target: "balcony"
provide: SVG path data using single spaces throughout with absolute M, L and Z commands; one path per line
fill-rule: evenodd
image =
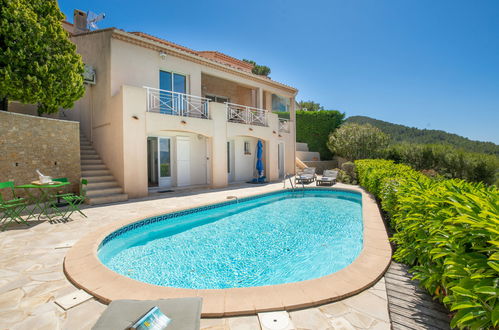
M 230 103 L 226 103 L 227 107 L 227 121 L 229 122 L 245 124 L 249 125 L 262 126 L 267 126 L 267 110 L 236 104 Z
M 278 131 L 280 132 L 289 133 L 290 131 L 290 126 L 289 119 L 281 118 L 279 118 L 279 122 Z
M 205 119 L 209 119 L 209 99 L 192 95 L 164 90 L 148 87 L 144 87 L 147 91 L 147 111 L 169 115 L 178 116 L 200 118 Z

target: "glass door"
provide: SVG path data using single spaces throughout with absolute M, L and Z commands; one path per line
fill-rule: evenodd
M 166 187 L 171 186 L 171 147 L 170 138 L 147 137 L 148 164 L 148 187 Z
M 187 107 L 185 97 L 184 95 L 176 94 L 174 93 L 179 93 L 186 94 L 186 76 L 180 74 L 164 71 L 160 71 L 159 81 L 160 95 L 160 113 L 180 115 L 185 111 Z
M 158 138 L 158 145 L 159 163 L 158 161 L 159 169 L 158 168 L 159 175 L 159 187 L 171 186 L 171 142 L 170 138 Z
M 172 93 L 168 92 L 172 90 L 172 73 L 164 71 L 160 71 L 159 83 L 160 93 L 160 113 L 168 114 L 172 114 L 173 110 L 174 110 L 173 105 Z
M 179 112 L 180 115 L 184 115 L 184 112 L 188 111 L 188 106 L 186 96 L 183 94 L 186 94 L 186 77 L 183 75 L 179 75 L 181 74 L 174 73 L 173 76 L 173 91 L 177 93 L 183 93 L 181 94 L 174 94 L 174 105 L 175 109 Z
M 158 176 L 158 139 L 155 137 L 147 137 L 148 167 L 148 187 L 157 187 L 159 183 Z

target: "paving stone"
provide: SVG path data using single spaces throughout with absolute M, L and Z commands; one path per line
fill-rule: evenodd
M 349 307 L 342 302 L 340 301 L 321 306 L 319 308 L 323 314 L 324 313 L 327 317 L 335 317 L 340 316 L 348 312 L 349 311 Z
M 29 279 L 26 277 L 22 277 L 10 282 L 9 282 L 5 284 L 0 287 L 0 294 L 2 294 L 11 290 L 15 289 L 20 288 L 26 284 L 29 283 Z
M 59 323 L 59 319 L 55 312 L 51 311 L 53 312 L 49 312 L 37 315 L 31 316 L 27 318 L 23 321 L 18 324 L 13 326 L 11 329 L 16 330 L 31 330 L 35 329 L 40 330 L 53 330 L 60 329 Z
M 381 298 L 368 291 L 364 291 L 364 292 L 346 299 L 342 301 L 350 307 L 360 313 L 369 315 L 379 320 L 385 321 L 389 321 L 388 309 L 387 300 Z
M 46 303 L 50 300 L 52 299 L 53 301 L 53 296 L 50 294 L 43 294 L 45 295 L 40 295 L 29 297 L 24 297 L 20 303 L 19 306 L 20 309 L 30 312 L 33 310 Z
M 236 317 L 228 318 L 228 323 L 230 330 L 259 330 L 261 329 L 259 321 L 257 316 L 243 316 L 241 317 Z
M 327 317 L 317 308 L 311 308 L 307 309 L 297 311 L 290 312 L 290 316 L 292 321 L 294 325 L 297 329 L 306 329 L 317 330 L 330 329 L 331 325 Z
M 7 327 L 13 324 L 18 323 L 24 319 L 26 318 L 26 313 L 20 310 L 7 310 L 9 311 L 4 311 L 0 312 L 0 324 L 2 328 Z
M 33 280 L 37 281 L 41 281 L 45 282 L 61 280 L 65 279 L 65 277 L 62 271 L 57 271 L 59 272 L 51 272 L 39 274 L 32 275 L 29 277 Z
M 201 329 L 209 329 L 211 330 L 213 328 L 228 329 L 228 322 L 226 318 L 202 318 L 200 324 L 201 325 Z
M 0 310 L 18 309 L 17 308 L 21 300 L 24 296 L 24 293 L 22 289 L 18 288 L 7 292 L 0 295 Z
M 330 324 L 332 325 L 332 329 L 337 330 L 355 330 L 355 326 L 354 328 L 345 318 L 341 317 L 337 317 L 330 320 Z
M 349 321 L 349 323 L 355 327 L 362 329 L 366 329 L 368 328 L 374 323 L 375 319 L 365 314 L 363 314 L 353 311 L 351 311 L 343 316 L 345 319 Z
M 94 299 L 92 299 L 70 309 L 66 313 L 66 319 L 63 324 L 62 329 L 73 330 L 85 329 L 89 329 L 96 323 L 98 319 L 107 307 L 108 306 L 99 302 Z M 53 303 L 54 307 L 56 305 Z
M 9 270 L 5 269 L 0 269 L 0 278 L 2 279 L 6 279 L 11 280 L 16 278 L 19 277 L 19 272 Z
M 29 288 L 29 291 L 26 291 L 26 296 L 28 297 L 46 294 L 48 293 L 52 293 L 55 295 L 56 291 L 67 285 L 67 281 L 65 280 L 61 280 L 57 281 L 45 282 L 40 282 L 40 284 L 33 286 Z
M 387 322 L 375 321 L 371 326 L 369 329 L 372 330 L 391 330 L 391 324 Z

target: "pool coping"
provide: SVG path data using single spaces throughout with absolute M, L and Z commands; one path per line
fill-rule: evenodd
M 337 272 L 320 278 L 284 284 L 255 287 L 220 289 L 188 289 L 158 286 L 137 281 L 114 272 L 101 263 L 97 255 L 98 247 L 105 237 L 123 226 L 151 217 L 226 202 L 226 199 L 214 202 L 189 206 L 155 214 L 146 217 L 142 216 L 115 222 L 110 225 L 104 226 L 80 239 L 68 252 L 64 260 L 64 272 L 69 281 L 104 303 L 119 299 L 149 300 L 166 298 L 203 297 L 202 317 L 217 317 L 255 314 L 261 312 L 281 310 L 293 310 L 315 306 L 339 300 L 356 294 L 375 284 L 384 274 L 390 263 L 392 252 L 385 226 L 377 204 L 373 196 L 359 187 L 338 188 L 332 187 L 313 187 L 314 190 L 330 190 L 356 192 L 362 193 L 363 239 L 364 243 L 360 254 L 351 264 Z M 239 198 L 258 196 L 263 193 L 241 194 Z M 277 191 L 290 189 L 274 189 Z

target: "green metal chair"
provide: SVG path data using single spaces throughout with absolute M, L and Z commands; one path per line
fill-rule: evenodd
M 0 192 L 0 223 L 3 223 L 2 232 L 7 226 L 11 222 L 24 223 L 28 226 L 30 225 L 22 218 L 21 214 L 27 206 L 27 202 L 24 198 L 20 198 L 16 196 L 14 188 L 15 186 L 13 181 L 6 182 L 0 182 L 0 189 L 9 189 L 12 195 L 12 199 L 5 200 Z
M 87 179 L 81 179 L 80 184 L 80 193 L 79 195 L 73 194 L 62 194 L 61 197 L 64 201 L 68 203 L 68 207 L 63 217 L 68 218 L 76 211 L 78 212 L 85 217 L 88 217 L 80 210 L 80 205 L 85 201 L 86 197 L 86 187 L 88 183 Z
M 71 193 L 65 193 L 62 191 L 58 191 L 56 195 L 55 196 L 57 199 L 58 203 L 60 203 L 60 199 L 65 196 L 71 196 L 75 194 Z M 61 182 L 68 182 L 68 178 L 62 177 L 64 178 L 57 178 L 52 180 L 52 181 Z

